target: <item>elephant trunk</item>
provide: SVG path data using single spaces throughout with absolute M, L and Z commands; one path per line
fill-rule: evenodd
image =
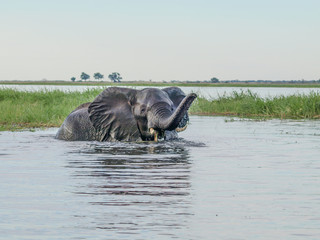
M 174 130 L 177 128 L 180 122 L 183 118 L 187 112 L 192 103 L 198 95 L 191 93 L 184 98 L 176 109 L 173 113 L 169 110 L 165 108 L 161 108 L 161 107 L 155 109 L 154 114 L 155 118 L 154 127 L 158 129 L 165 130 L 170 130 L 168 131 Z

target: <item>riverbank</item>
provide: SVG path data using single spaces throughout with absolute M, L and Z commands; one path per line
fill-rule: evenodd
M 303 83 L 299 84 L 295 83 L 249 83 L 245 82 L 229 83 L 221 83 L 191 82 L 187 83 L 183 82 L 156 82 L 134 81 L 130 81 L 118 83 L 114 83 L 105 81 L 89 81 L 83 82 L 85 81 L 80 82 L 54 81 L 0 81 L 0 85 L 35 85 L 72 86 L 103 86 L 101 87 L 108 86 L 131 86 L 160 87 L 168 87 L 172 86 L 185 87 L 241 87 L 245 88 L 250 87 L 261 87 L 266 88 L 264 87 L 285 88 L 320 88 L 320 83 L 309 84 L 311 83 Z
M 79 105 L 83 103 L 92 101 L 101 91 L 101 89 L 89 89 L 83 92 L 65 92 L 58 90 L 51 91 L 43 90 L 34 92 L 20 91 L 12 89 L 0 89 L 0 131 L 11 130 L 16 130 L 28 128 L 49 127 L 56 127 L 60 126 L 68 114 Z M 218 99 L 210 100 L 203 98 L 197 98 L 190 108 L 189 113 L 195 115 L 229 116 L 245 118 L 251 118 L 266 119 L 270 118 L 293 119 L 320 119 L 320 93 L 312 93 L 305 95 L 295 95 L 286 97 L 282 96 L 269 98 L 261 98 L 256 94 L 249 91 L 243 91 L 241 92 L 233 92 L 232 94 L 220 96 Z
M 60 126 L 68 114 L 76 107 L 83 103 L 93 100 L 101 91 L 101 89 L 95 89 L 82 92 L 65 92 L 58 90 L 49 91 L 45 90 L 31 92 L 23 91 L 19 91 L 12 89 L 0 89 L 0 131 L 9 130 L 15 130 L 27 128 L 46 127 L 56 127 Z
M 228 116 L 234 116 L 242 118 L 271 119 L 271 118 L 286 119 L 320 119 L 320 94 L 316 92 L 312 92 L 308 94 L 297 94 L 289 96 L 279 96 L 266 98 L 262 98 L 248 90 L 247 91 L 235 92 L 229 95 L 224 95 L 214 100 L 208 100 L 204 98 L 198 98 L 196 102 L 190 109 L 190 113 L 197 115 Z

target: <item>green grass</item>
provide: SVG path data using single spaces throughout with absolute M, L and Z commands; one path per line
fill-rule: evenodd
M 0 130 L 11 130 L 34 127 L 52 127 L 61 125 L 65 118 L 74 108 L 83 103 L 93 100 L 101 91 L 101 89 L 88 90 L 84 92 L 64 92 L 59 90 L 51 91 L 44 90 L 35 92 L 19 91 L 8 89 L 0 89 Z
M 263 99 L 256 94 L 249 91 L 234 92 L 230 95 L 225 95 L 221 96 L 217 99 L 211 101 L 203 98 L 197 98 L 196 102 L 191 107 L 189 111 L 191 114 L 210 115 L 226 115 L 250 118 L 270 118 L 293 119 L 311 119 L 320 118 L 320 94 L 313 92 L 307 95 L 303 94 L 298 94 L 286 97 L 282 96 Z
M 97 89 L 87 90 L 83 92 L 64 92 L 59 90 L 51 91 L 43 90 L 34 92 L 20 91 L 9 89 L 0 89 L 0 130 L 13 130 L 38 127 L 56 127 L 60 126 L 68 114 L 75 108 L 83 103 L 91 101 L 102 91 L 102 87 Z M 230 95 L 224 95 L 214 100 L 209 100 L 202 98 L 197 98 L 189 110 L 190 114 L 205 115 L 225 115 L 249 118 L 265 118 L 298 119 L 320 119 L 320 94 L 313 92 L 307 95 L 295 95 L 286 97 L 282 96 L 278 97 L 264 99 L 249 91 L 243 91 L 241 92 L 234 92 Z

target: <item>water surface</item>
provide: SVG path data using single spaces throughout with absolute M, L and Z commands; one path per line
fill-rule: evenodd
M 282 96 L 280 95 L 287 96 L 297 94 L 308 94 L 311 92 L 320 92 L 320 88 L 293 88 L 271 87 L 179 87 L 187 94 L 194 92 L 200 96 L 209 99 L 215 99 L 225 94 L 229 95 L 234 92 L 238 92 L 250 90 L 252 92 L 257 94 L 261 97 L 265 98 L 269 97 Z M 88 89 L 94 89 L 98 88 L 102 90 L 107 87 L 87 86 L 70 86 L 48 85 L 0 85 L 0 88 L 11 88 L 23 91 L 36 91 L 45 89 L 50 91 L 51 90 L 74 91 L 84 91 Z M 141 86 L 136 86 L 134 87 L 130 87 L 128 88 L 142 89 L 146 87 Z M 126 86 L 120 86 L 123 87 L 128 87 Z
M 190 120 L 191 124 L 178 141 L 153 143 L 109 143 L 87 142 L 67 142 L 53 139 L 57 129 L 17 132 L 0 132 L 0 239 L 255 239 L 320 239 L 320 166 L 319 153 L 320 121 L 287 121 L 273 120 L 262 122 L 234 120 L 222 117 L 205 117 L 191 116 Z

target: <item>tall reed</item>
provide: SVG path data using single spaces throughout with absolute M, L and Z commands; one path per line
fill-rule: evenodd
M 6 129 L 24 127 L 58 126 L 62 123 L 65 118 L 74 108 L 83 103 L 91 101 L 101 92 L 101 89 L 87 90 L 83 92 L 65 92 L 58 90 L 50 91 L 46 90 L 42 90 L 34 92 L 18 91 L 11 89 L 0 89 L 0 129 Z

